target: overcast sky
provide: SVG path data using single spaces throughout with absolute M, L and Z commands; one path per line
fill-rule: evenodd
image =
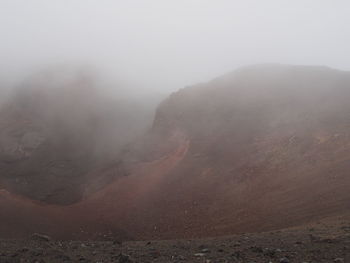
M 0 0 L 0 77 L 16 77 L 50 64 L 80 65 L 85 63 L 94 66 L 118 79 L 122 79 L 131 83 L 139 89 L 168 91 L 178 89 L 184 86 L 208 80 L 243 65 L 272 62 L 298 64 L 326 65 L 341 69 L 350 70 L 350 1 L 345 0 L 111 0 Z

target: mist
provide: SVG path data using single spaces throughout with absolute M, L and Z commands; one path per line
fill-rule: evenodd
M 61 0 L 0 0 L 0 262 L 307 262 L 350 262 L 350 190 L 350 59 L 350 2 L 345 0 Z
M 211 0 L 150 1 L 74 0 L 51 1 L 39 0 L 1 0 L 0 5 L 0 32 L 1 36 L 0 55 L 0 70 L 1 82 L 18 82 L 23 76 L 53 65 L 76 66 L 87 65 L 93 67 L 107 78 L 120 82 L 129 89 L 142 93 L 154 92 L 166 94 L 188 85 L 206 81 L 241 66 L 259 63 L 272 63 L 318 65 L 323 65 L 346 70 L 350 69 L 350 63 L 346 56 L 349 50 L 350 34 L 348 27 L 349 21 L 350 3 L 345 0 L 306 0 L 287 1 L 271 0 L 264 1 L 252 0 L 245 1 Z

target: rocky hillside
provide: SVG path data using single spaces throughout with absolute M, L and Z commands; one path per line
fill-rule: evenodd
M 124 100 L 117 92 L 111 96 L 104 93 L 92 74 L 84 72 L 74 72 L 63 70 L 48 70 L 30 78 L 14 91 L 12 97 L 5 102 L 0 111 L 0 187 L 14 193 L 47 203 L 66 204 L 74 203 L 80 200 L 87 186 L 91 190 L 97 190 L 113 180 L 116 172 L 110 172 L 105 177 L 91 178 L 91 172 L 105 166 L 116 159 L 117 155 L 126 144 L 143 132 L 147 126 L 147 122 L 151 120 L 151 108 L 146 110 L 131 101 Z
M 124 152 L 119 165 L 112 165 L 94 174 L 100 176 L 112 171 L 125 176 L 117 177 L 107 186 L 92 194 L 86 194 L 82 201 L 62 208 L 31 203 L 7 193 L 2 195 L 2 207 L 7 203 L 37 212 L 31 222 L 52 218 L 64 225 L 69 217 L 69 234 L 82 231 L 88 236 L 100 231 L 119 233 L 122 228 L 126 237 L 135 239 L 156 238 L 200 237 L 269 230 L 299 225 L 321 218 L 342 214 L 350 208 L 350 179 L 348 175 L 350 161 L 350 73 L 319 67 L 271 65 L 259 65 L 238 70 L 206 83 L 183 89 L 173 94 L 158 107 L 152 130 Z M 43 232 L 50 232 L 49 222 Z M 17 211 L 11 211 L 14 217 Z
M 348 173 L 350 166 L 350 106 L 348 102 L 350 95 L 350 74 L 323 67 L 312 67 L 269 65 L 261 65 L 238 70 L 207 83 L 183 89 L 173 94 L 158 108 L 152 132 L 143 144 L 137 146 L 133 157 L 140 163 L 146 163 L 156 170 L 149 174 L 129 180 L 152 181 L 152 188 L 145 191 L 144 182 L 127 190 L 135 195 L 142 191 L 142 197 L 132 201 L 127 208 L 130 217 L 126 221 L 142 218 L 142 222 L 135 222 L 156 236 L 168 234 L 172 237 L 179 235 L 193 236 L 218 235 L 235 232 L 258 231 L 300 224 L 320 217 L 341 213 L 349 208 L 350 195 L 348 191 L 350 184 Z M 113 195 L 123 200 L 123 195 L 116 189 Z M 158 172 L 157 180 L 153 179 Z

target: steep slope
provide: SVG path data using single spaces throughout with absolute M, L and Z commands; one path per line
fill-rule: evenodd
M 48 203 L 69 204 L 79 201 L 87 187 L 93 192 L 113 180 L 115 173 L 111 172 L 97 178 L 93 177 L 91 172 L 102 168 L 114 160 L 125 144 L 144 132 L 151 118 L 151 108 L 145 109 L 130 100 L 123 100 L 123 94 L 118 94 L 119 88 L 115 88 L 115 94 L 106 94 L 104 87 L 97 83 L 93 74 L 77 71 L 60 70 L 54 69 L 45 71 L 32 77 L 15 90 L 12 96 L 0 110 L 0 187 L 30 198 Z
M 68 218 L 71 225 L 68 235 L 73 233 L 75 228 L 91 234 L 108 229 L 112 234 L 125 231 L 127 237 L 136 239 L 157 238 L 199 237 L 268 230 L 303 224 L 321 218 L 342 214 L 350 209 L 350 178 L 348 174 L 350 161 L 350 73 L 319 67 L 272 65 L 259 65 L 238 70 L 207 83 L 183 89 L 173 94 L 158 107 L 152 130 L 139 141 L 130 146 L 116 166 L 112 165 L 100 172 L 96 172 L 96 176 L 114 170 L 122 176 L 115 179 L 113 183 L 93 194 L 86 193 L 82 201 L 60 209 L 60 224 L 64 225 Z M 55 207 L 38 205 L 37 209 L 57 211 Z
M 129 228 L 141 226 L 133 235 L 144 231 L 154 237 L 160 236 L 165 237 L 218 235 L 235 232 L 258 231 L 300 224 L 314 219 L 348 211 L 350 204 L 350 178 L 348 174 L 350 166 L 350 106 L 348 102 L 350 95 L 350 74 L 321 67 L 305 67 L 274 65 L 262 65 L 242 69 L 207 83 L 184 89 L 170 96 L 158 109 L 153 129 L 146 142 L 136 146 L 124 160 L 131 158 L 138 163 L 161 158 L 174 131 L 180 131 L 188 146 L 186 153 L 177 164 L 169 169 L 164 169 L 163 179 L 151 193 L 139 200 L 132 200 L 128 206 L 122 209 L 128 215 L 124 222 L 135 222 Z M 116 188 L 108 195 L 115 197 L 119 200 L 129 199 Z M 142 191 L 142 187 L 131 187 L 123 191 L 135 194 Z M 131 176 L 135 176 L 134 180 L 143 180 L 142 177 L 131 172 Z M 100 213 L 113 216 L 109 209 Z M 182 143 L 178 141 L 177 147 L 181 147 Z

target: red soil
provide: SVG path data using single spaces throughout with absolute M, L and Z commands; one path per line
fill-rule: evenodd
M 106 238 L 110 235 L 138 239 L 217 236 L 236 233 L 262 231 L 300 225 L 322 218 L 346 213 L 350 207 L 350 131 L 348 119 L 350 108 L 348 104 L 350 78 L 348 74 L 322 69 L 287 68 L 267 71 L 262 74 L 254 68 L 247 78 L 237 73 L 224 77 L 202 86 L 189 88 L 174 94 L 159 107 L 150 137 L 144 136 L 147 143 L 136 146 L 131 152 L 132 157 L 125 155 L 125 168 L 128 175 L 116 178 L 114 182 L 94 194 L 87 194 L 83 200 L 73 205 L 63 206 L 41 204 L 4 192 L 0 192 L 0 232 L 2 236 L 18 236 L 36 232 L 44 232 L 57 237 L 76 238 Z M 116 167 L 112 167 L 103 172 L 108 172 Z M 308 89 L 311 84 L 318 87 Z

